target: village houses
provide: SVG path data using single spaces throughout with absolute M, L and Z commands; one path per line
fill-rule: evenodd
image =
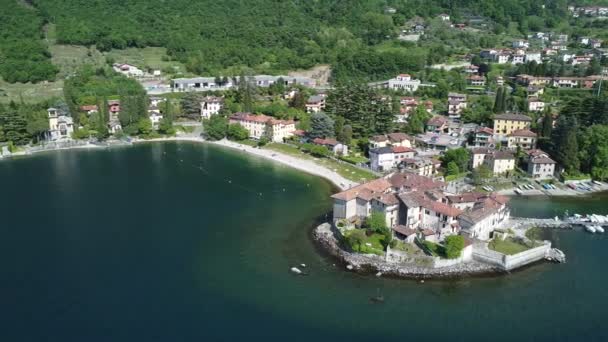
M 333 209 L 334 221 L 345 220 L 352 221 L 363 220 L 374 212 L 379 212 L 383 214 L 386 220 L 386 224 L 394 231 L 397 238 L 405 239 L 411 230 L 422 236 L 436 236 L 437 240 L 441 240 L 447 236 L 462 233 L 480 239 L 489 239 L 493 230 L 497 228 L 509 218 L 509 211 L 506 205 L 508 198 L 492 194 L 466 194 L 458 195 L 449 193 L 445 191 L 446 184 L 420 175 L 402 171 L 390 174 L 386 176 L 352 188 L 332 196 L 334 203 Z
M 370 148 L 376 148 L 390 146 L 400 146 L 407 147 L 411 148 L 415 139 L 404 133 L 395 132 L 397 133 L 391 133 L 384 135 L 379 135 L 373 136 L 370 140 Z
M 393 90 L 398 90 L 410 92 L 414 92 L 417 91 L 421 84 L 421 80 L 414 79 L 408 74 L 401 74 L 394 78 L 389 80 L 385 83 L 387 88 Z
M 395 168 L 405 159 L 412 159 L 416 154 L 416 150 L 410 147 L 400 146 L 386 146 L 372 149 L 369 150 L 370 164 L 372 170 L 377 171 L 389 171 Z
M 306 111 L 309 113 L 315 113 L 323 111 L 325 109 L 326 99 L 326 95 L 324 94 L 317 94 L 319 95 L 314 95 L 309 97 L 305 105 Z

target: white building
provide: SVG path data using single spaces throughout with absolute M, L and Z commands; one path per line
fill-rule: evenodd
M 537 97 L 529 97 L 528 100 L 528 111 L 535 112 L 543 111 L 545 107 L 545 103 Z
M 537 51 L 529 51 L 525 53 L 525 62 L 531 62 L 533 61 L 537 63 L 538 64 L 542 63 L 542 56 L 541 52 Z
M 319 95 L 314 95 L 309 97 L 305 105 L 306 111 L 309 113 L 315 113 L 323 111 L 325 108 L 326 100 L 325 102 L 326 96 L 325 94 L 317 94 Z
M 144 76 L 144 71 L 135 66 L 128 64 L 124 64 L 114 63 L 113 66 L 113 70 L 124 75 L 128 77 L 140 77 Z
M 163 118 L 163 116 L 159 111 L 155 110 L 150 110 L 149 113 L 149 118 L 151 122 L 154 129 L 158 129 L 160 122 Z
M 555 168 L 556 162 L 550 158 L 548 154 L 540 150 L 532 150 L 527 152 L 527 172 L 532 178 L 541 180 L 544 179 L 549 179 L 553 178 L 555 172 Z
M 400 74 L 395 78 L 388 80 L 387 85 L 389 89 L 394 90 L 398 90 L 410 92 L 416 92 L 420 86 L 421 82 L 420 80 L 412 79 L 409 74 Z
M 202 119 L 209 119 L 213 115 L 217 115 L 222 108 L 223 104 L 223 98 L 211 96 L 207 96 L 201 101 L 200 106 L 201 107 L 200 111 Z
M 417 151 L 409 147 L 399 146 L 386 146 L 369 150 L 370 161 L 370 165 L 373 171 L 388 171 L 396 167 L 405 160 L 414 158 Z
M 49 122 L 49 138 L 54 141 L 61 139 L 71 139 L 71 135 L 74 130 L 73 124 L 73 120 L 71 117 L 59 114 L 57 108 L 48 108 L 47 110 Z

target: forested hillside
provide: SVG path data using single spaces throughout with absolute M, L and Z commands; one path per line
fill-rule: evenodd
M 56 71 L 49 62 L 48 52 L 42 40 L 42 26 L 46 21 L 56 24 L 58 44 L 94 45 L 101 51 L 130 47 L 161 46 L 167 48 L 169 57 L 184 63 L 189 71 L 198 74 L 236 74 L 233 68 L 249 67 L 260 73 L 277 73 L 323 63 L 332 64 L 336 79 L 360 77 L 376 79 L 404 71 L 418 71 L 427 64 L 442 62 L 449 54 L 459 52 L 450 46 L 449 40 L 478 47 L 491 40 L 490 34 L 516 30 L 523 33 L 533 29 L 553 28 L 568 20 L 567 6 L 591 1 L 546 0 L 542 1 L 520 0 L 373 0 L 362 1 L 342 0 L 225 0 L 221 1 L 201 0 L 122 0 L 32 0 L 28 1 L 0 0 L 2 11 L 0 15 L 0 72 L 9 82 L 52 79 Z M 474 16 L 482 16 L 490 20 L 491 30 L 484 34 L 458 34 L 450 37 L 437 31 L 436 39 L 419 46 L 393 41 L 405 21 L 415 17 L 432 18 L 443 12 L 449 13 L 455 23 Z
M 44 80 L 53 80 L 58 70 L 50 61 L 50 54 L 42 39 L 42 28 L 44 20 L 36 10 L 14 0 L 0 0 L 0 76 L 9 82 L 36 82 Z

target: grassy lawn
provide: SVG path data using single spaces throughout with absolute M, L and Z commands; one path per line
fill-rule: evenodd
M 530 245 L 524 243 L 520 241 L 515 240 L 512 238 L 506 238 L 505 240 L 497 239 L 492 240 L 488 245 L 489 249 L 505 254 L 510 255 L 516 254 L 538 246 L 539 245 L 535 243 Z
M 374 174 L 370 172 L 348 164 L 338 162 L 334 160 L 326 158 L 315 158 L 308 154 L 302 152 L 297 148 L 291 145 L 276 143 L 269 143 L 263 148 L 272 150 L 299 158 L 313 161 L 317 164 L 332 170 L 349 180 L 359 182 L 371 180 L 377 178 Z
M 405 252 L 410 255 L 420 255 L 420 256 L 424 255 L 424 253 L 421 249 L 414 245 L 409 243 L 406 243 L 402 241 L 396 241 L 393 249 Z
M 0 103 L 8 103 L 12 100 L 18 102 L 22 100 L 27 103 L 33 103 L 52 98 L 63 96 L 63 82 L 62 80 L 54 82 L 41 82 L 36 84 L 28 83 L 16 83 L 12 84 L 6 82 L 0 78 Z
M 371 254 L 384 255 L 384 247 L 382 243 L 384 236 L 380 234 L 375 233 L 369 236 L 366 236 L 362 244 L 358 245 L 350 246 L 356 252 L 366 254 Z M 345 239 L 355 230 L 351 230 L 344 233 Z M 366 244 L 372 244 L 370 246 Z
M 93 47 L 89 48 L 83 46 L 50 44 L 49 47 L 52 57 L 51 59 L 53 63 L 61 69 L 57 78 L 64 78 L 76 72 L 83 65 L 87 64 L 99 66 L 103 66 L 105 62 L 105 58 L 103 54 Z
M 344 156 L 340 157 L 341 160 L 352 163 L 352 164 L 365 163 L 369 162 L 369 159 L 365 157 L 359 156 L 352 156 L 348 155 L 350 156 Z

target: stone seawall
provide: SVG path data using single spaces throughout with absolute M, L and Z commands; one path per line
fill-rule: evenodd
M 329 223 L 323 223 L 314 229 L 313 234 L 314 240 L 328 253 L 347 265 L 350 265 L 349 269 L 357 272 L 370 273 L 380 272 L 385 275 L 406 278 L 456 278 L 469 275 L 484 275 L 502 273 L 503 271 L 495 266 L 479 262 L 473 260 L 446 267 L 437 268 L 421 266 L 414 264 L 403 264 L 387 262 L 384 258 L 376 255 L 366 255 L 355 253 L 351 253 L 342 248 L 336 237 L 337 232 L 332 227 Z

